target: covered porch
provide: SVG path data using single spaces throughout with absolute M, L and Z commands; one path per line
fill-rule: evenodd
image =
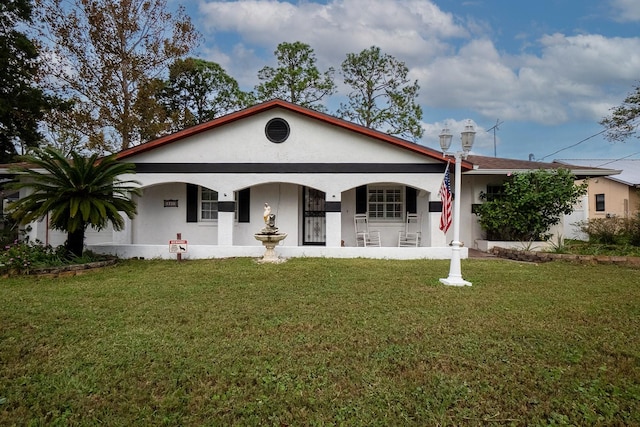
M 269 203 L 276 218 L 276 226 L 288 237 L 275 249 L 282 258 L 299 257 L 371 258 L 388 259 L 449 259 L 451 252 L 447 238 L 438 228 L 441 208 L 437 193 L 441 177 L 440 173 L 420 176 L 406 175 L 393 181 L 358 183 L 347 188 L 336 189 L 336 183 L 346 184 L 345 180 L 335 176 L 327 177 L 323 185 L 309 186 L 307 182 L 284 181 L 255 183 L 245 187 L 226 188 L 216 179 L 207 180 L 195 179 L 190 182 L 151 182 L 143 188 L 143 194 L 138 200 L 138 215 L 120 232 L 113 232 L 110 241 L 87 242 L 88 248 L 95 252 L 112 254 L 124 258 L 175 258 L 175 254 L 169 252 L 169 242 L 179 235 L 188 242 L 188 252 L 182 255 L 182 259 L 239 257 L 260 257 L 264 252 L 263 245 L 253 237 L 264 227 L 263 210 L 264 203 Z M 379 245 L 363 247 L 358 244 L 355 220 L 356 215 L 366 215 L 370 229 L 380 234 Z M 418 245 L 400 245 L 400 236 L 406 231 L 408 213 L 415 219 L 412 226 L 420 235 Z

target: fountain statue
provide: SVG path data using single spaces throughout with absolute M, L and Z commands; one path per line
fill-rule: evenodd
M 264 213 L 263 215 L 265 226 L 262 230 L 254 235 L 257 240 L 261 241 L 266 250 L 261 262 L 276 262 L 280 261 L 275 251 L 275 246 L 287 237 L 287 233 L 279 233 L 275 223 L 276 215 L 271 213 L 271 208 L 268 203 L 264 203 Z

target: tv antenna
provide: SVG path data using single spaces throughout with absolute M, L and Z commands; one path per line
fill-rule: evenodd
M 493 130 L 494 153 L 494 157 L 497 157 L 496 142 L 496 131 L 499 130 L 499 126 L 504 123 L 504 121 L 500 121 L 498 118 L 496 121 L 496 123 L 494 126 L 487 130 L 487 132 L 489 132 Z

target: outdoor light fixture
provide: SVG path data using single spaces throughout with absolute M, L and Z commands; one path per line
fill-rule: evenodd
M 440 145 L 444 154 L 446 154 L 448 151 L 450 147 L 452 139 L 452 135 L 453 136 L 448 128 L 444 128 L 439 136 L 440 140 Z
M 453 224 L 453 237 L 451 258 L 449 276 L 446 278 L 441 278 L 440 282 L 446 285 L 457 286 L 472 286 L 470 282 L 463 280 L 461 272 L 461 260 L 460 253 L 462 245 L 460 241 L 460 214 L 461 192 L 461 163 L 463 158 L 466 159 L 473 145 L 476 133 L 471 121 L 468 121 L 461 135 L 461 139 L 463 152 L 458 151 L 454 153 L 455 163 L 455 178 Z M 439 136 L 443 154 L 447 154 L 451 144 L 452 135 L 448 128 L 444 128 Z

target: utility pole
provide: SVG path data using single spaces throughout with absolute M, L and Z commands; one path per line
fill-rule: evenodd
M 497 118 L 496 123 L 492 128 L 491 128 L 486 131 L 488 132 L 492 130 L 493 130 L 494 148 L 494 157 L 497 157 L 496 138 L 496 131 L 499 130 L 499 126 L 505 122 L 498 120 Z

